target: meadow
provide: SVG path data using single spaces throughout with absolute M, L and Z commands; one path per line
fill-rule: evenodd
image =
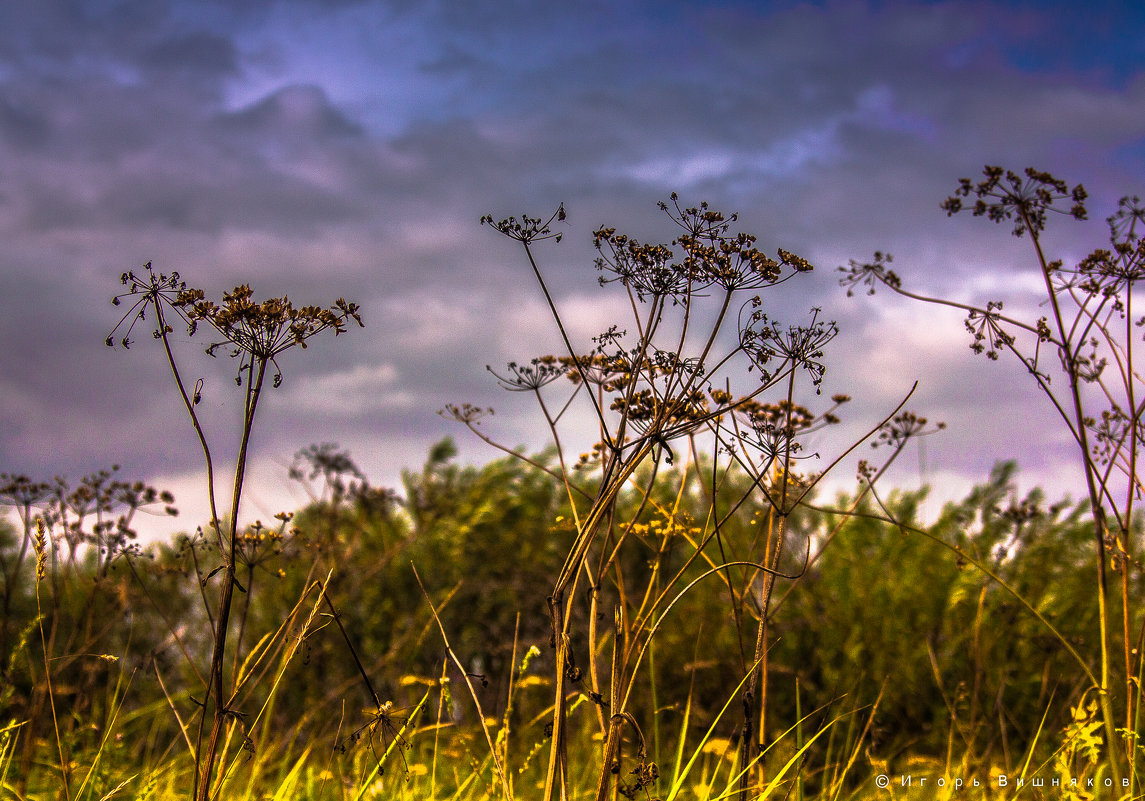
M 259 301 L 245 284 L 214 301 L 176 274 L 125 272 L 115 303 L 122 315 L 106 344 L 164 360 L 203 459 L 211 518 L 163 543 L 140 546 L 132 522 L 141 510 L 174 513 L 177 498 L 113 468 L 74 480 L 0 475 L 2 604 L 0 623 L 0 799 L 605 799 L 1142 798 L 1141 695 L 1143 636 L 1138 459 L 1145 402 L 1134 350 L 1145 320 L 1134 308 L 1136 283 L 1145 275 L 1144 206 L 1126 198 L 1109 221 L 1109 240 L 1072 266 L 1045 252 L 1041 235 L 1054 216 L 1086 218 L 1086 192 L 1045 173 L 987 167 L 978 181 L 961 180 L 943 208 L 983 217 L 1030 243 L 1030 267 L 1046 286 L 1041 314 L 1028 320 L 987 299 L 977 304 L 916 293 L 884 252 L 839 269 L 841 292 L 890 295 L 860 302 L 938 303 L 963 310 L 973 357 L 1010 362 L 1053 409 L 1077 450 L 1077 503 L 1014 490 L 1015 463 L 1002 463 L 970 493 L 925 522 L 919 511 L 927 492 L 887 489 L 881 479 L 909 443 L 942 430 L 904 397 L 851 441 L 834 435 L 851 398 L 820 393 L 835 336 L 846 336 L 816 308 L 795 322 L 769 301 L 769 291 L 814 269 L 799 254 L 762 248 L 733 215 L 671 199 L 662 204 L 670 244 L 642 243 L 608 226 L 594 231 L 596 280 L 627 300 L 632 315 L 598 334 L 588 349 L 573 343 L 545 278 L 545 251 L 566 233 L 565 213 L 480 220 L 505 238 L 536 279 L 566 350 L 490 371 L 507 391 L 532 394 L 552 442 L 535 453 L 512 449 L 489 432 L 490 409 L 446 403 L 440 413 L 502 453 L 484 466 L 458 465 L 451 440 L 435 443 L 395 489 L 371 485 L 348 448 L 321 442 L 301 448 L 286 479 L 308 487 L 312 503 L 269 521 L 241 522 L 250 433 L 265 421 L 258 405 L 313 336 L 359 336 L 364 313 L 352 302 L 297 307 L 284 297 Z M 232 442 L 214 441 L 198 418 L 201 391 L 169 343 L 176 328 L 202 340 L 208 355 L 233 359 L 241 424 Z M 821 488 L 829 474 L 855 469 L 854 490 L 832 496 Z M 217 479 L 216 452 L 238 453 L 227 485 Z

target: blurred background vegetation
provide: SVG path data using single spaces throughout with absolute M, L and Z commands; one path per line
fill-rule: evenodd
M 822 551 L 797 581 L 781 581 L 774 592 L 765 743 L 782 735 L 800 716 L 821 708 L 822 719 L 865 707 L 876 710 L 865 740 L 866 761 L 900 767 L 921 758 L 1014 769 L 1040 732 L 1061 732 L 1088 683 L 1085 673 L 1045 626 L 1011 593 L 971 563 L 984 564 L 1046 618 L 1081 654 L 1092 655 L 1096 616 L 1090 548 L 1092 535 L 1082 506 L 1014 494 L 1014 464 L 1000 464 L 983 484 L 918 531 L 922 492 L 893 492 L 878 513 L 866 502 L 845 520 L 832 510 L 848 508 L 847 498 L 822 498 L 794 513 L 782 570 L 795 575 L 808 552 Z M 488 715 L 503 715 L 512 672 L 531 645 L 539 648 L 514 701 L 517 734 L 531 744 L 541 740 L 553 660 L 545 598 L 574 533 L 562 485 L 548 473 L 521 461 L 503 458 L 478 467 L 456 464 L 451 441 L 433 445 L 421 469 L 406 471 L 399 491 L 370 487 L 347 454 L 327 445 L 302 451 L 292 477 L 311 486 L 314 502 L 293 516 L 247 528 L 238 580 L 245 590 L 234 623 L 242 660 L 261 639 L 287 621 L 310 581 L 333 571 L 323 625 L 311 631 L 283 674 L 267 730 L 290 742 L 344 745 L 372 700 L 362 687 L 357 658 L 381 697 L 407 711 L 445 675 L 455 686 L 450 718 L 461 727 L 474 722 L 473 705 L 456 691 L 462 677 L 445 662 L 446 650 L 410 566 L 415 564 Z M 104 762 L 142 763 L 155 757 L 138 749 L 181 750 L 177 716 L 191 719 L 202 684 L 193 672 L 211 646 L 199 593 L 220 558 L 200 533 L 141 548 L 125 537 L 109 554 L 94 527 L 72 552 L 61 538 L 48 546 L 37 582 L 34 514 L 52 509 L 48 491 L 0 526 L 0 545 L 5 579 L 0 727 L 19 724 L 10 759 L 23 783 L 35 774 L 53 730 L 45 673 L 45 642 L 64 748 L 105 749 Z M 675 606 L 657 637 L 635 713 L 663 759 L 683 729 L 699 738 L 745 675 L 741 655 L 752 653 L 729 612 L 729 578 L 715 573 L 702 581 Z M 640 519 L 650 536 L 627 540 L 630 575 L 661 561 L 680 566 L 691 550 L 684 541 L 707 505 L 694 467 L 662 469 L 656 487 L 664 502 L 645 506 Z M 766 510 L 747 503 L 724 526 L 721 540 L 730 558 L 751 550 Z M 247 715 L 259 712 L 268 682 L 253 682 L 237 709 Z M 729 718 L 715 734 L 733 740 L 737 723 Z M 636 498 L 621 498 L 625 513 L 635 513 Z M 251 742 L 254 751 L 281 744 Z

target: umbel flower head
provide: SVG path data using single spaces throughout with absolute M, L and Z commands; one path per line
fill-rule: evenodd
M 336 336 L 345 332 L 347 320 L 353 319 L 359 326 L 363 325 L 356 305 L 339 298 L 331 308 L 312 306 L 294 307 L 288 297 L 270 298 L 260 303 L 253 300 L 253 293 L 249 285 L 243 284 L 224 294 L 221 306 L 206 300 L 201 290 L 192 290 L 181 302 L 187 309 L 187 315 L 193 325 L 201 321 L 208 324 L 224 337 L 224 341 L 215 343 L 206 349 L 213 356 L 218 348 L 228 344 L 233 346 L 232 356 L 277 364 L 277 355 L 296 345 L 306 348 L 306 340 L 324 330 L 332 329 Z M 276 369 L 274 383 L 277 387 L 281 381 L 281 372 Z
M 546 239 L 553 239 L 558 243 L 564 234 L 552 231 L 550 226 L 555 222 L 563 222 L 568 218 L 562 203 L 555 212 L 546 221 L 539 218 L 533 218 L 523 214 L 519 222 L 515 217 L 510 217 L 497 221 L 490 215 L 483 215 L 480 220 L 481 225 L 489 224 L 503 234 L 526 245 Z
M 683 232 L 671 245 L 681 251 L 680 257 L 669 245 L 641 243 L 609 227 L 601 227 L 594 232 L 594 245 L 600 254 L 595 263 L 602 273 L 601 284 L 617 281 L 630 288 L 639 300 L 669 298 L 679 304 L 690 293 L 717 286 L 729 292 L 758 289 L 785 281 L 796 273 L 812 271 L 812 264 L 797 255 L 779 248 L 777 261 L 755 247 L 756 237 L 745 233 L 731 233 L 731 226 L 739 219 L 735 213 L 727 216 L 703 203 L 696 207 L 681 207 L 677 194 L 673 193 L 670 204 L 662 202 L 658 205 Z
M 530 364 L 520 364 L 516 362 L 508 362 L 506 374 L 499 373 L 487 365 L 486 369 L 493 375 L 501 386 L 510 391 L 536 391 L 566 375 L 567 369 L 556 356 L 549 355 L 531 359 Z
M 813 306 L 811 324 L 802 326 L 790 325 L 785 330 L 775 321 L 762 312 L 760 300 L 757 295 L 749 303 L 751 311 L 745 324 L 741 326 L 741 343 L 766 383 L 785 368 L 803 369 L 811 378 L 817 394 L 821 393 L 821 386 L 826 368 L 823 362 L 824 348 L 839 332 L 835 321 L 826 322 L 819 319 L 820 309 Z M 778 370 L 771 367 L 774 361 L 781 362 Z
M 186 287 L 177 274 L 156 276 L 149 261 L 145 266 L 149 280 L 143 281 L 132 272 L 125 273 L 121 280 L 130 290 L 112 300 L 117 306 L 124 297 L 135 297 L 135 302 L 117 325 L 117 329 L 131 318 L 121 344 L 128 347 L 130 330 L 137 321 L 145 319 L 148 308 L 152 308 L 159 319 L 154 335 L 159 338 L 172 330 L 163 317 L 164 308 L 170 309 L 186 323 L 189 335 L 195 335 L 200 323 L 205 323 L 222 336 L 223 340 L 212 344 L 205 350 L 212 357 L 221 346 L 232 346 L 231 356 L 244 359 L 239 371 L 250 363 L 275 364 L 274 386 L 282 383 L 276 357 L 284 351 L 296 345 L 306 348 L 306 340 L 324 330 L 333 330 L 336 336 L 344 332 L 350 319 L 363 326 L 357 305 L 340 298 L 329 308 L 314 306 L 295 307 L 287 296 L 255 302 L 251 286 L 243 284 L 224 294 L 220 305 L 206 300 L 204 290 Z M 114 330 L 107 340 L 108 345 L 114 344 Z
M 839 267 L 838 271 L 845 274 L 839 281 L 840 285 L 847 288 L 847 296 L 852 297 L 856 289 L 865 286 L 867 295 L 874 295 L 876 284 L 880 282 L 896 290 L 901 287 L 901 281 L 898 275 L 887 266 L 894 261 L 892 254 L 876 251 L 872 262 L 862 263 L 852 259 L 849 267 Z
M 972 207 L 974 216 L 985 216 L 996 223 L 1013 222 L 1013 236 L 1020 237 L 1028 232 L 1036 239 L 1045 226 L 1047 212 L 1053 211 L 1069 215 L 1078 220 L 1086 219 L 1086 190 L 1080 184 L 1070 189 L 1066 183 L 1047 172 L 1028 167 L 1022 175 L 993 165 L 983 169 L 983 179 L 976 184 L 967 178 L 961 178 L 957 190 L 941 204 L 949 217 L 965 209 L 964 199 L 975 198 Z M 1057 203 L 1064 200 L 1072 204 L 1068 210 L 1061 208 Z
M 149 308 L 157 317 L 156 326 L 152 336 L 159 338 L 173 330 L 165 321 L 164 309 L 169 309 L 188 325 L 189 333 L 194 334 L 195 327 L 183 312 L 183 307 L 190 299 L 190 294 L 198 290 L 188 290 L 186 282 L 182 281 L 178 272 L 168 274 L 154 272 L 151 261 L 144 265 L 146 276 L 139 276 L 133 270 L 121 274 L 121 282 L 128 290 L 115 296 L 111 302 L 118 307 L 126 300 L 132 301 L 130 306 L 105 340 L 106 346 L 113 347 L 118 331 L 124 329 L 118 341 L 127 350 L 132 343 L 131 333 L 136 323 L 146 321 Z

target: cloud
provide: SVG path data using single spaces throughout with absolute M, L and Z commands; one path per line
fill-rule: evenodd
M 330 303 L 341 295 L 360 304 L 367 327 L 289 355 L 285 385 L 268 404 L 267 428 L 256 431 L 257 458 L 269 465 L 314 440 L 337 440 L 366 456 L 376 474 L 393 477 L 437 437 L 462 433 L 434 413 L 448 401 L 497 406 L 497 428 L 531 446 L 544 442 L 525 401 L 499 392 L 483 367 L 562 348 L 524 252 L 477 221 L 481 215 L 548 214 L 563 200 L 569 212 L 565 241 L 533 253 L 579 345 L 628 314 L 615 293 L 595 287 L 591 229 L 605 223 L 647 241 L 670 241 L 677 231 L 654 205 L 673 191 L 729 212 L 772 253 L 779 246 L 809 257 L 818 271 L 766 300 L 785 322 L 798 322 L 813 304 L 841 323 L 837 390 L 866 398 L 855 419 L 870 420 L 917 377 L 922 411 L 959 429 L 930 452 L 936 470 L 972 474 L 1003 452 L 1034 462 L 1061 444 L 1040 430 L 1011 439 L 1014 420 L 1035 419 L 1031 400 L 969 358 L 960 320 L 898 319 L 890 297 L 845 300 L 832 268 L 880 249 L 894 251 L 903 279 L 923 291 L 1029 303 L 1033 286 L 1016 278 L 1030 261 L 1026 246 L 980 220 L 947 219 L 937 204 L 984 163 L 1042 166 L 1088 184 L 1095 222 L 1055 227 L 1047 240 L 1057 252 L 1078 257 L 1099 241 L 1114 198 L 1145 186 L 1143 73 L 1130 41 L 1113 52 L 1085 43 L 1108 19 L 992 4 L 600 4 L 569 6 L 376 2 L 253 1 L 248 3 L 132 2 L 0 5 L 0 291 L 1 469 L 78 474 L 116 461 L 146 474 L 191 475 L 200 458 L 186 423 L 160 351 L 144 334 L 129 353 L 102 348 L 117 318 L 109 302 L 120 273 L 150 259 L 215 295 L 249 281 L 258 297 L 288 294 L 295 303 Z M 177 353 L 191 376 L 205 378 L 219 443 L 229 443 L 234 364 L 209 360 L 180 332 Z
M 378 366 L 357 365 L 349 370 L 317 375 L 308 375 L 288 385 L 286 391 L 272 396 L 275 406 L 283 407 L 293 414 L 312 415 L 335 418 L 351 416 L 356 417 L 379 411 L 408 408 L 416 402 L 415 395 L 401 389 L 397 372 L 392 365 L 383 364 Z

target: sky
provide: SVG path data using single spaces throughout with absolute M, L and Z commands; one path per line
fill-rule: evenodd
M 800 323 L 813 305 L 841 328 L 827 355 L 826 392 L 852 395 L 839 436 L 821 443 L 826 454 L 882 417 L 919 381 L 909 407 L 949 427 L 908 453 L 893 480 L 908 488 L 925 481 L 950 498 L 983 479 L 998 460 L 1018 459 L 1022 487 L 1078 488 L 1077 457 L 1045 402 L 1012 362 L 973 358 L 960 317 L 884 293 L 847 298 L 835 268 L 886 250 L 910 288 L 969 301 L 1002 300 L 1035 310 L 1037 284 L 1028 243 L 968 214 L 948 219 L 939 202 L 986 164 L 1045 169 L 1089 189 L 1091 222 L 1054 221 L 1045 242 L 1060 257 L 1076 260 L 1104 242 L 1104 221 L 1122 195 L 1145 192 L 1145 9 L 1137 3 L 923 2 L 425 2 L 404 0 L 10 0 L 0 13 L 0 471 L 72 480 L 107 466 L 175 491 L 184 529 L 202 521 L 202 457 L 157 343 L 143 335 L 129 351 L 103 345 L 122 312 L 111 305 L 121 274 L 150 262 L 215 296 L 243 282 L 260 298 L 285 294 L 298 304 L 328 305 L 341 296 L 359 304 L 365 326 L 283 355 L 284 385 L 268 393 L 256 423 L 245 515 L 264 518 L 307 498 L 285 475 L 296 451 L 313 443 L 338 442 L 375 483 L 392 485 L 443 436 L 455 437 L 463 460 L 480 464 L 497 453 L 436 412 L 450 402 L 493 406 L 487 433 L 511 445 L 544 446 L 539 417 L 527 399 L 501 391 L 485 369 L 560 349 L 549 311 L 522 253 L 478 219 L 568 209 L 563 241 L 539 247 L 540 262 L 574 338 L 585 345 L 626 310 L 621 296 L 597 285 L 591 231 L 604 223 L 648 241 L 671 241 L 674 228 L 656 206 L 671 195 L 733 213 L 766 251 L 784 248 L 806 257 L 817 270 L 771 299 L 777 319 Z M 186 375 L 204 380 L 203 412 L 220 463 L 233 459 L 238 434 L 233 362 L 204 356 L 204 342 L 176 331 L 175 352 Z M 853 460 L 839 469 L 845 484 L 854 474 Z

